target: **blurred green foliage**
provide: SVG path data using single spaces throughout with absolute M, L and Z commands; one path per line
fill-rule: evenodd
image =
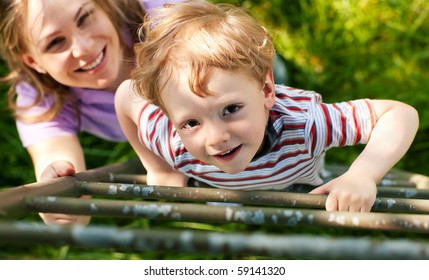
M 322 94 L 325 102 L 335 102 L 359 98 L 394 99 L 410 104 L 418 110 L 420 118 L 420 129 L 410 150 L 397 165 L 398 168 L 422 174 L 429 175 L 429 170 L 425 163 L 429 155 L 429 111 L 425 110 L 429 102 L 429 67 L 429 7 L 426 0 L 403 1 L 399 0 L 298 0 L 248 0 L 244 1 L 214 1 L 227 2 L 243 6 L 270 31 L 275 41 L 278 52 L 286 59 L 290 75 L 290 86 L 317 91 Z M 351 163 L 361 150 L 360 147 L 336 148 L 327 152 L 327 162 Z
M 211 2 L 226 2 L 244 7 L 268 29 L 273 36 L 278 53 L 285 58 L 289 75 L 289 86 L 316 91 L 322 94 L 325 102 L 335 102 L 360 98 L 394 99 L 408 103 L 419 111 L 420 119 L 420 129 L 410 150 L 397 165 L 398 168 L 422 174 L 429 175 L 426 161 L 429 156 L 429 111 L 427 111 L 429 87 L 429 7 L 426 0 L 272 0 L 219 1 L 214 0 Z M 3 110 L 0 122 L 0 156 L 4 166 L 0 170 L 1 186 L 16 186 L 34 181 L 34 174 L 31 161 L 26 151 L 22 147 L 14 123 L 6 106 L 6 87 L 2 86 L 1 91 L 0 106 Z M 63 247 L 58 250 L 47 246 L 34 246 L 30 254 L 26 246 L 22 248 L 13 248 L 21 258 L 36 258 L 59 259 L 69 258 L 94 259 L 134 259 L 145 258 L 149 259 L 170 258 L 204 258 L 204 256 L 187 256 L 158 253 L 140 255 L 109 251 L 90 252 Z M 128 159 L 135 156 L 128 143 L 111 143 L 86 134 L 81 134 L 89 169 L 107 164 Z M 351 163 L 361 150 L 360 147 L 334 148 L 327 153 L 327 162 Z M 14 258 L 4 246 L 0 258 Z M 0 64 L 0 74 L 4 75 L 7 69 Z

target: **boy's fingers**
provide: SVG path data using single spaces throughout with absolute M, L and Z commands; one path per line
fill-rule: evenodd
M 327 185 L 323 185 L 321 186 L 316 188 L 309 192 L 309 194 L 325 194 L 329 193 L 329 186 Z
M 337 198 L 331 195 L 330 194 L 327 198 L 326 202 L 325 207 L 327 211 L 337 211 L 338 209 L 338 202 Z

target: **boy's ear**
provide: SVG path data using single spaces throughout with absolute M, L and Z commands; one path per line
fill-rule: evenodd
M 268 110 L 272 108 L 274 106 L 275 102 L 275 88 L 273 71 L 274 70 L 270 69 L 267 74 L 262 90 L 264 95 L 265 103 L 265 108 Z
M 45 69 L 40 66 L 39 65 L 34 59 L 31 55 L 27 54 L 23 54 L 21 57 L 24 63 L 31 68 L 42 74 L 46 74 L 47 73 Z

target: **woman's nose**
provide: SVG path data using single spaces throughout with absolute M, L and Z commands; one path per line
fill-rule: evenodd
M 76 35 L 73 39 L 72 48 L 72 53 L 74 57 L 79 58 L 88 54 L 91 54 L 93 51 L 93 40 L 85 36 L 80 35 Z

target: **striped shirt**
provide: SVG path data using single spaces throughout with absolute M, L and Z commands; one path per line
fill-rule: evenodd
M 322 167 L 325 153 L 329 148 L 361 144 L 367 144 L 376 121 L 376 116 L 370 100 L 363 99 L 331 104 L 323 103 L 320 95 L 314 92 L 301 90 L 279 85 L 276 85 L 276 103 L 270 111 L 269 124 L 271 128 L 270 138 L 271 146 L 267 152 L 251 161 L 247 168 L 241 172 L 234 174 L 228 174 L 216 167 L 202 162 L 190 154 L 184 146 L 175 128 L 162 111 L 156 106 L 149 104 L 142 108 L 139 123 L 139 135 L 141 143 L 163 159 L 172 167 L 190 177 L 219 188 L 242 189 L 282 189 L 294 183 L 319 185 L 323 182 L 319 175 L 319 171 Z

